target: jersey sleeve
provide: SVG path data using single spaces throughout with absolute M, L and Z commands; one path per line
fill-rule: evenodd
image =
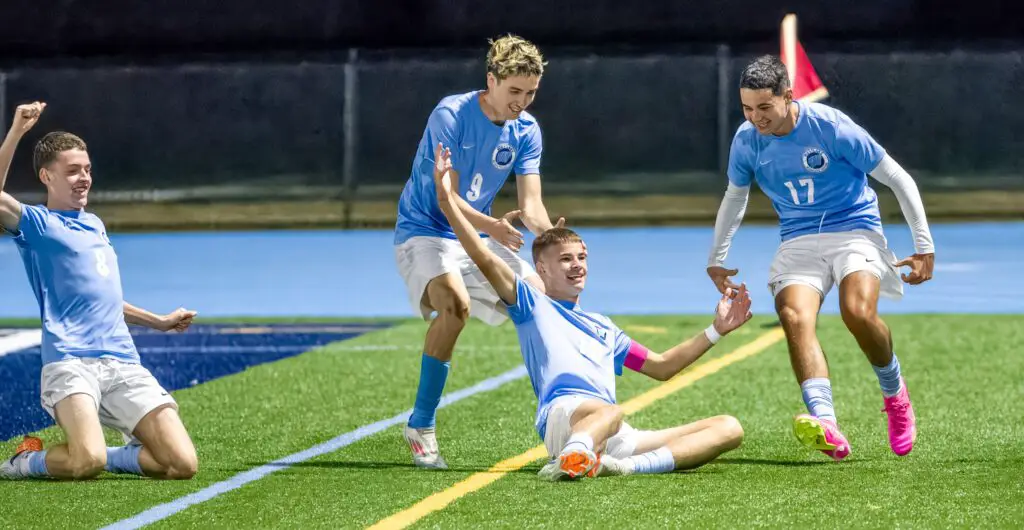
M 47 211 L 44 207 L 22 204 L 22 211 L 17 233 L 14 235 L 15 241 L 22 244 L 31 245 L 41 240 L 46 231 L 49 216 Z
M 437 107 L 432 112 L 428 119 L 427 127 L 431 141 L 430 149 L 430 153 L 433 154 L 437 143 L 440 142 L 445 147 L 450 149 L 453 163 L 455 162 L 457 155 L 461 150 L 457 144 L 458 138 L 458 125 L 456 117 L 454 113 L 450 108 L 444 107 Z
M 543 143 L 542 134 L 539 126 L 535 125 L 527 131 L 521 146 L 521 153 L 516 162 L 515 171 L 516 175 L 539 174 L 543 147 Z
M 882 160 L 886 154 L 883 148 L 871 137 L 869 133 L 844 114 L 840 113 L 835 130 L 835 154 L 863 173 L 867 174 L 874 170 Z
M 528 322 L 532 319 L 538 296 L 542 296 L 534 287 L 517 274 L 515 278 L 517 295 L 515 304 L 506 304 L 509 317 L 514 324 L 522 324 Z
M 614 362 L 616 375 L 622 375 L 624 367 L 634 371 L 640 371 L 649 353 L 648 349 L 636 341 L 632 339 L 623 331 L 617 327 L 614 327 L 615 337 Z
M 741 128 L 734 136 L 730 149 L 727 173 L 730 182 L 737 186 L 744 187 L 750 186 L 753 179 L 754 173 L 753 163 L 756 155 L 750 141 Z

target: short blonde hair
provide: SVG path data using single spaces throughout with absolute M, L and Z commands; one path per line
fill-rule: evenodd
M 541 76 L 546 64 L 538 48 L 532 43 L 515 35 L 509 34 L 494 40 L 489 40 L 490 48 L 486 56 L 487 70 L 499 80 L 514 76 Z
M 532 248 L 532 254 L 534 262 L 536 263 L 545 249 L 556 244 L 578 243 L 582 243 L 582 238 L 574 231 L 570 229 L 562 227 L 554 227 L 545 231 L 533 241 Z

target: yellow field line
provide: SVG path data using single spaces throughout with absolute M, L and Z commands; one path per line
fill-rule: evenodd
M 378 522 L 369 528 L 374 530 L 406 528 L 433 512 L 441 510 L 459 498 L 481 489 L 498 480 L 508 473 L 522 468 L 532 462 L 547 457 L 545 446 L 541 444 L 517 456 L 501 461 L 486 471 L 476 473 L 446 489 L 426 497 L 412 506 Z M 666 382 L 622 404 L 625 414 L 632 414 L 730 365 L 757 354 L 784 338 L 784 334 L 782 328 L 775 328 L 728 354 L 701 364 L 689 371 L 680 374 Z

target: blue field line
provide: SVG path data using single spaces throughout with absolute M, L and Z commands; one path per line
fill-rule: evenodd
M 366 425 L 310 448 L 236 475 L 228 480 L 216 483 L 199 491 L 166 503 L 156 506 L 136 515 L 105 527 L 106 530 L 121 530 L 136 529 L 165 519 L 190 507 L 210 500 L 281 470 L 316 457 L 339 450 L 358 441 L 383 431 L 393 426 L 403 424 L 412 413 L 410 409 L 389 418 Z M 462 400 L 478 394 L 494 390 L 510 382 L 527 377 L 525 365 L 516 368 L 494 377 L 482 381 L 470 387 L 447 394 L 441 400 L 439 408 L 443 408 Z

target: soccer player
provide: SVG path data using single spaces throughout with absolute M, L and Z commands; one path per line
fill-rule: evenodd
M 668 380 L 710 349 L 723 336 L 750 320 L 750 297 L 742 284 L 734 294 L 730 288 L 719 303 L 713 324 L 701 333 L 663 353 L 654 353 L 631 339 L 606 316 L 584 311 L 578 304 L 588 274 L 587 247 L 575 232 L 559 226 L 543 232 L 533 243 L 533 257 L 544 291 L 531 284 L 480 238 L 458 204 L 449 175 L 451 151 L 437 143 L 435 173 L 438 203 L 470 257 L 496 290 L 516 328 L 522 353 L 538 403 L 535 427 L 546 446 L 550 461 L 539 474 L 549 480 L 587 476 L 624 475 L 636 473 L 661 473 L 698 467 L 739 446 L 744 435 L 738 420 L 730 416 L 718 416 L 667 429 L 655 431 L 638 431 L 623 421 L 623 411 L 616 405 L 615 376 L 620 375 L 624 366 L 658 380 Z
M 850 453 L 850 444 L 840 430 L 834 408 L 827 361 L 814 331 L 821 303 L 834 284 L 838 284 L 842 319 L 877 374 L 887 415 L 890 448 L 899 456 L 911 452 L 916 436 L 916 420 L 889 329 L 876 312 L 879 294 L 897 299 L 903 295 L 902 280 L 914 286 L 932 278 L 934 247 L 920 196 L 912 177 L 864 130 L 843 113 L 824 104 L 795 102 L 785 65 L 775 56 L 763 56 L 750 63 L 741 74 L 740 95 L 746 121 L 739 128 L 732 142 L 728 170 L 728 186 L 717 216 L 707 272 L 721 293 L 735 286 L 729 278 L 739 271 L 723 267 L 733 237 L 745 212 L 750 184 L 755 180 L 772 202 L 780 219 L 781 243 L 771 266 L 769 285 L 787 339 L 791 363 L 809 413 L 794 418 L 794 433 L 801 443 L 840 461 Z M 914 236 L 915 254 L 898 262 L 884 238 L 876 193 L 868 184 L 867 175 L 893 189 Z M 902 265 L 911 267 L 910 275 L 897 273 Z
M 14 236 L 39 305 L 43 331 L 41 386 L 41 403 L 65 433 L 66 443 L 44 449 L 39 438 L 26 437 L 13 457 L 0 463 L 0 477 L 10 479 L 49 477 L 69 479 L 90 479 L 104 470 L 169 479 L 189 479 L 197 472 L 196 451 L 177 413 L 175 401 L 142 364 L 126 324 L 142 325 L 164 331 L 188 329 L 196 313 L 182 309 L 161 317 L 124 302 L 117 258 L 100 218 L 84 211 L 93 182 L 91 161 L 84 142 L 73 134 L 53 131 L 39 140 L 34 149 L 35 172 L 47 189 L 46 206 L 23 205 L 2 190 L 18 141 L 38 120 L 46 104 L 37 102 L 17 107 L 11 129 L 0 147 L 0 226 Z M 107 448 L 101 424 L 122 432 L 127 446 Z
M 508 318 L 499 298 L 461 246 L 444 215 L 438 208 L 432 175 L 434 145 L 440 142 L 453 148 L 453 189 L 459 190 L 455 202 L 476 230 L 488 235 L 487 246 L 519 274 L 539 288 L 543 286 L 530 265 L 516 254 L 523 244 L 523 236 L 510 222 L 520 215 L 527 228 L 537 235 L 552 226 L 541 198 L 540 164 L 542 151 L 542 134 L 536 119 L 525 111 L 536 95 L 545 64 L 536 46 L 512 34 L 493 41 L 486 57 L 486 90 L 444 97 L 430 114 L 411 168 L 411 174 L 400 198 L 394 243 L 398 269 L 406 285 L 411 306 L 426 319 L 436 312 L 427 332 L 421 360 L 420 378 L 413 412 L 403 433 L 418 467 L 444 469 L 448 467 L 438 448 L 435 431 L 435 413 L 447 380 L 453 348 L 470 315 L 496 327 Z M 519 209 L 496 219 L 490 216 L 492 203 L 511 171 L 515 171 Z

